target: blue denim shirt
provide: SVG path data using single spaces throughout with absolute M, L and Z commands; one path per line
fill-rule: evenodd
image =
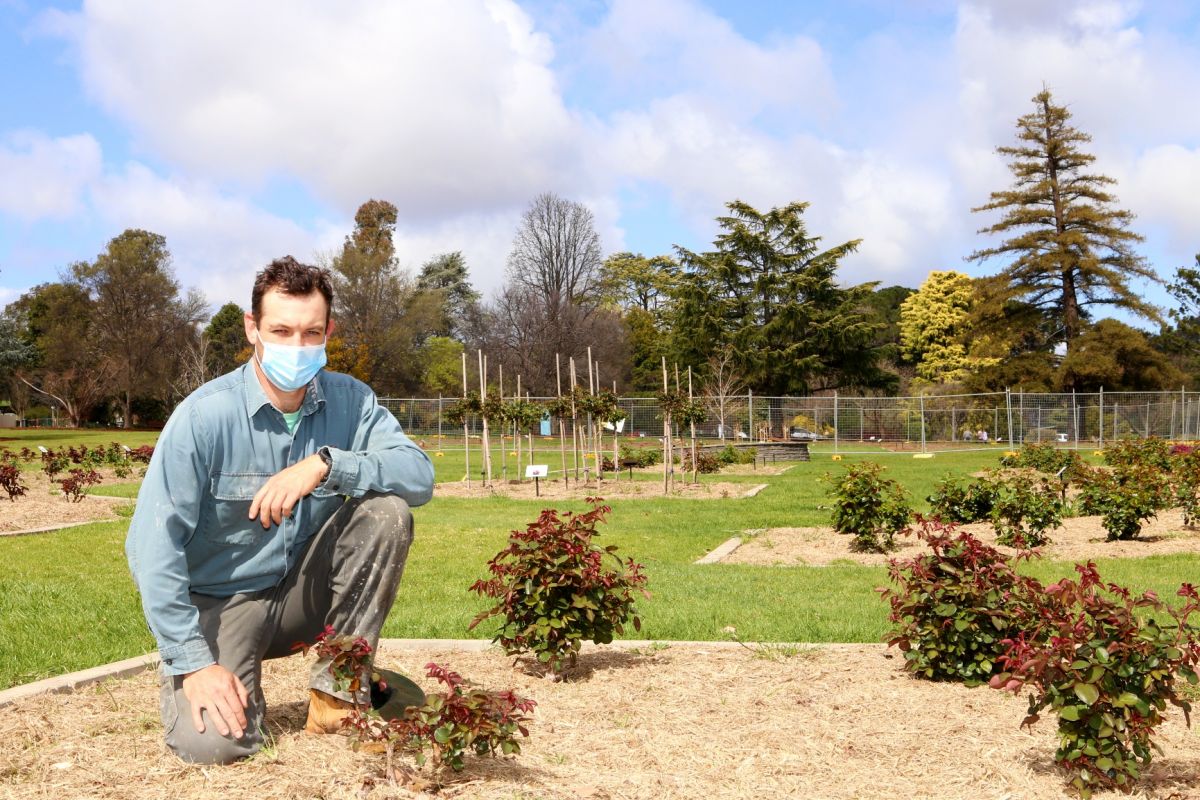
M 379 404 L 368 386 L 349 376 L 324 370 L 307 386 L 298 425 L 290 434 L 281 412 L 271 405 L 259 382 L 252 361 L 201 387 L 179 405 L 162 431 L 142 485 L 126 543 L 127 556 L 149 626 L 156 638 L 165 674 L 185 674 L 216 662 L 202 633 L 189 592 L 221 597 L 276 586 L 297 562 L 305 544 L 348 497 L 358 497 L 369 491 L 397 494 L 414 507 L 431 500 L 434 472 L 429 457 L 404 434 L 394 416 Z M 297 504 L 291 517 L 267 529 L 247 516 L 252 498 L 270 477 L 323 448 L 328 446 L 333 462 L 325 481 Z

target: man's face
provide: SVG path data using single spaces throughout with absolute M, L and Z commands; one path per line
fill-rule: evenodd
M 323 295 L 318 290 L 306 295 L 285 294 L 275 288 L 264 293 L 261 302 L 261 314 L 257 327 L 251 313 L 245 314 L 245 329 L 248 340 L 254 345 L 257 341 L 253 333 L 256 329 L 262 341 L 283 345 L 300 346 L 318 345 L 324 343 L 333 330 L 334 325 L 331 319 L 326 323 L 328 307 Z

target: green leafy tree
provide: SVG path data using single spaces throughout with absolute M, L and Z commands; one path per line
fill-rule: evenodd
M 426 394 L 454 397 L 462 395 L 462 385 L 461 358 L 465 348 L 462 343 L 452 338 L 441 336 L 431 336 L 425 342 L 421 352 L 423 365 L 422 386 Z
M 439 254 L 424 264 L 417 278 L 416 290 L 423 292 L 438 293 L 441 303 L 442 319 L 436 333 L 440 336 L 461 339 L 464 334 L 464 325 L 481 299 L 480 294 L 471 285 L 465 260 L 460 251 Z
M 1076 341 L 1076 345 L 1064 358 L 1059 369 L 1059 381 L 1062 386 L 1084 391 L 1096 391 L 1101 387 L 1113 390 L 1160 390 L 1180 387 L 1185 377 L 1170 361 L 1166 355 L 1154 349 L 1144 333 L 1121 322 L 1105 318 L 1083 333 Z
M 979 232 L 1007 237 L 997 245 L 972 252 L 968 259 L 978 261 L 994 258 L 1012 259 L 1001 274 L 1005 280 L 1005 298 L 1020 299 L 1044 313 L 1054 324 L 1044 344 L 1045 348 L 1064 340 L 1070 350 L 1084 330 L 1091 306 L 1115 306 L 1150 319 L 1158 319 L 1157 311 L 1130 286 L 1131 279 L 1158 280 L 1146 261 L 1133 251 L 1133 245 L 1144 238 L 1128 228 L 1134 215 L 1115 206 L 1116 198 L 1108 190 L 1116 181 L 1089 169 L 1095 157 L 1079 149 L 1092 138 L 1069 124 L 1070 114 L 1064 106 L 1055 105 L 1048 89 L 1033 98 L 1035 110 L 1017 120 L 1019 144 L 996 149 L 1007 158 L 1015 181 L 1012 188 L 991 193 L 989 202 L 973 210 L 977 212 L 1001 211 L 1001 219 Z
M 52 407 L 61 408 L 74 427 L 82 424 L 110 392 L 113 373 L 113 363 L 104 356 L 90 332 L 94 303 L 83 288 L 73 283 L 49 283 L 34 287 L 7 307 L 6 316 L 24 321 L 23 339 L 35 349 L 30 361 L 14 370 L 15 382 Z
M 1159 350 L 1167 355 L 1178 368 L 1190 377 L 1190 383 L 1194 385 L 1200 373 L 1200 253 L 1196 257 L 1197 269 L 1178 267 L 1174 280 L 1165 287 L 1179 305 L 1170 310 L 1168 315 L 1173 324 L 1163 326 L 1158 335 L 1152 337 L 1152 344 Z
M 207 366 L 210 376 L 217 376 L 233 370 L 249 358 L 249 347 L 243 322 L 245 312 L 238 304 L 230 302 L 222 306 L 209 322 L 204 331 L 207 347 L 205 354 Z
M 606 300 L 626 310 L 638 309 L 647 313 L 658 312 L 669 303 L 671 290 L 679 273 L 679 261 L 668 255 L 661 255 L 648 258 L 639 253 L 618 252 L 605 259 L 601 269 L 601 290 Z
M 975 297 L 973 280 L 964 273 L 952 271 L 932 271 L 918 291 L 908 296 L 902 303 L 899 324 L 901 345 L 904 356 L 916 364 L 916 372 L 919 377 L 932 383 L 958 383 L 965 379 L 972 369 L 983 365 L 981 359 L 969 357 L 967 347 L 970 313 Z
M 419 385 L 420 373 L 418 350 L 421 342 L 438 328 L 442 321 L 441 298 L 417 290 L 411 278 L 400 270 L 395 254 L 393 236 L 397 220 L 397 209 L 391 202 L 373 199 L 362 204 L 355 214 L 355 228 L 331 263 L 334 281 L 335 311 L 338 327 L 331 346 L 339 355 L 339 365 L 372 384 L 377 393 L 411 392 Z
M 878 368 L 879 350 L 874 345 L 879 324 L 861 311 L 876 284 L 841 287 L 835 279 L 840 260 L 858 247 L 857 239 L 822 251 L 819 237 L 809 236 L 802 216 L 808 204 L 798 202 L 762 213 L 742 201 L 727 203 L 730 214 L 716 219 L 722 229 L 711 252 L 698 253 L 678 248 L 683 269 L 674 300 L 673 331 L 674 349 L 681 363 L 703 364 L 723 346 L 731 346 L 739 358 L 735 368 L 755 393 L 777 396 L 803 394 L 819 389 L 876 387 L 894 382 L 894 377 Z
M 143 230 L 128 229 L 110 241 L 105 250 L 92 263 L 80 262 L 71 267 L 72 277 L 87 292 L 93 303 L 89 333 L 114 369 L 114 387 L 119 398 L 124 427 L 133 425 L 132 404 L 137 397 L 165 397 L 175 376 L 181 345 L 197 335 L 196 326 L 204 315 L 204 301 L 193 292 L 182 298 L 171 268 L 171 258 L 163 236 Z

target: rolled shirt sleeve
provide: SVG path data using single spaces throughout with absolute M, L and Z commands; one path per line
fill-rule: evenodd
M 331 458 L 330 470 L 324 481 L 313 493 L 318 496 L 333 494 L 360 497 L 369 492 L 394 494 L 404 499 L 410 507 L 422 506 L 432 498 L 434 478 L 433 465 L 427 454 L 406 436 L 392 413 L 380 405 L 372 393 L 359 398 L 361 403 L 360 418 L 348 450 L 324 446 Z

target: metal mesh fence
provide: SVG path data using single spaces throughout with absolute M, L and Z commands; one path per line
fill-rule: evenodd
M 698 425 L 697 432 L 702 437 L 757 441 L 789 438 L 794 429 L 850 448 L 854 443 L 889 442 L 974 444 L 982 442 L 1047 443 L 1093 446 L 1125 436 L 1200 439 L 1200 392 L 1167 392 L 1031 393 L 1015 391 L 984 394 L 930 395 L 906 397 L 852 397 L 835 395 L 803 397 L 761 397 L 750 395 L 702 398 L 708 412 L 706 421 Z M 381 398 L 380 403 L 390 410 L 410 436 L 461 436 L 463 427 L 449 423 L 445 415 L 457 398 Z M 621 433 L 631 436 L 659 437 L 664 429 L 657 398 L 619 398 L 620 407 L 626 414 Z M 547 417 L 533 433 L 557 435 L 557 421 Z M 472 435 L 481 432 L 478 418 L 467 423 Z M 550 398 L 531 398 L 542 403 Z

